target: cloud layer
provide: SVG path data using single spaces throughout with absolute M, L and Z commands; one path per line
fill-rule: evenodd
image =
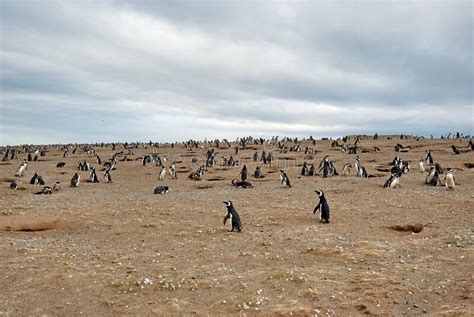
M 7 1 L 0 2 L 0 87 L 1 99 L 0 144 L 114 141 L 167 141 L 203 138 L 232 138 L 245 135 L 336 136 L 360 133 L 389 133 L 438 134 L 453 130 L 473 135 L 473 2 L 297 2 L 105 1 L 101 2 L 75 1 Z

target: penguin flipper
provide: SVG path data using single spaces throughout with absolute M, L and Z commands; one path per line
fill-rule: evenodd
M 230 217 L 230 215 L 228 214 L 224 217 L 223 224 L 225 225 L 227 221 Z

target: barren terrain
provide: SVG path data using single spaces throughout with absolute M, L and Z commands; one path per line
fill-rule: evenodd
M 301 141 L 302 151 L 281 153 L 272 145 L 252 145 L 234 156 L 234 144 L 229 148 L 222 143 L 217 156 L 217 165 L 209 168 L 200 181 L 187 180 L 187 176 L 202 164 L 209 144 L 189 152 L 182 144 L 160 148 L 137 148 L 128 162 L 119 161 L 112 173 L 113 183 L 106 183 L 94 158 L 80 150 L 64 159 L 62 150 L 52 150 L 29 165 L 24 177 L 13 176 L 26 153 L 20 153 L 17 159 L 0 163 L 0 316 L 151 315 L 202 315 L 213 314 L 329 316 L 368 315 L 433 315 L 466 316 L 474 314 L 473 280 L 474 264 L 474 220 L 472 207 L 474 199 L 473 152 L 466 150 L 469 139 L 423 140 L 376 139 L 361 139 L 361 148 L 367 151 L 378 145 L 380 152 L 368 151 L 359 154 L 362 163 L 373 178 L 358 178 L 353 168 L 350 177 L 299 176 L 304 161 L 317 164 L 328 154 L 340 174 L 344 163 L 353 163 L 356 157 L 331 146 L 331 141 Z M 434 158 L 443 168 L 452 167 L 458 184 L 454 191 L 423 184 L 428 172 L 419 173 L 417 164 L 429 148 Z M 178 164 L 178 180 L 172 180 L 168 174 L 162 182 L 158 180 L 159 168 L 153 164 L 144 167 L 136 158 L 147 153 L 157 153 L 162 157 L 183 161 Z M 411 162 L 411 171 L 401 177 L 401 188 L 383 189 L 383 185 L 390 175 L 390 163 L 397 153 L 403 160 Z M 70 188 L 69 184 L 79 162 L 86 160 L 97 167 L 100 184 L 87 183 L 89 172 L 79 172 L 83 179 L 78 188 Z M 257 164 L 262 165 L 263 179 L 248 178 L 255 188 L 234 188 L 230 181 L 238 176 L 244 162 L 252 175 Z M 226 211 L 224 200 L 232 200 L 245 226 L 241 233 L 229 232 L 230 224 L 222 224 Z M 315 189 L 323 189 L 331 209 L 331 224 L 321 224 L 317 215 L 312 212 L 318 201 Z M 61 180 L 62 189 L 50 195 L 33 195 L 43 187 L 28 184 L 35 171 L 42 175 L 48 185 Z M 274 153 L 272 164 L 254 163 L 252 159 L 255 150 Z M 124 148 L 94 147 L 104 162 Z M 286 169 L 294 188 L 284 188 L 279 181 L 279 168 Z M 222 157 L 231 155 L 242 163 L 236 167 L 223 166 Z M 155 185 L 169 185 L 171 192 L 160 195 L 152 194 Z M 406 153 L 399 153 L 394 150 L 396 142 L 412 148 Z M 451 151 L 451 143 L 466 151 L 458 156 Z M 9 190 L 10 181 L 21 181 L 18 191 Z M 313 155 L 304 155 L 306 145 L 318 151 Z M 55 167 L 59 161 L 67 162 L 64 168 Z M 194 155 L 199 163 L 190 162 Z

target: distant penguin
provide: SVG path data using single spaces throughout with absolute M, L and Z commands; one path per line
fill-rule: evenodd
M 93 167 L 92 166 L 90 170 L 90 174 L 89 178 L 92 183 L 99 183 L 99 181 L 96 171 L 97 170 Z
M 454 190 L 455 186 L 455 179 L 451 168 L 448 168 L 446 175 L 444 179 L 446 189 L 449 190 Z
M 163 194 L 169 192 L 169 186 L 156 186 L 154 189 L 154 194 Z
M 250 182 L 244 181 L 240 181 L 236 179 L 235 179 L 231 181 L 232 185 L 236 187 L 249 188 L 253 188 L 253 186 Z
M 102 164 L 101 161 L 101 159 L 99 155 L 97 153 L 96 155 L 96 163 L 100 165 Z
M 71 187 L 78 187 L 80 182 L 80 180 L 81 178 L 79 173 L 75 173 L 71 180 Z
M 426 161 L 428 161 L 429 165 L 432 165 L 434 161 L 431 153 L 431 150 L 426 150 L 425 162 Z
M 107 183 L 112 183 L 112 178 L 110 170 L 112 169 L 106 169 L 104 173 L 104 178 L 106 179 Z
M 313 214 L 315 214 L 319 209 L 320 215 L 320 221 L 322 222 L 329 223 L 330 214 L 329 207 L 324 194 L 323 191 L 320 191 L 316 190 L 315 192 L 317 193 L 319 197 L 319 201 L 318 205 L 314 208 Z
M 280 169 L 280 178 L 282 185 L 283 185 L 288 188 L 290 188 L 292 187 L 290 183 L 289 177 L 288 176 L 284 170 Z
M 455 145 L 452 145 L 451 147 L 454 153 L 454 154 L 458 155 L 462 153 L 457 149 Z
M 17 190 L 18 189 L 18 185 L 16 181 L 12 181 L 10 184 L 9 188 L 13 190 Z
M 67 164 L 64 162 L 58 162 L 56 166 L 57 168 L 61 168 L 65 166 Z
M 309 168 L 308 175 L 311 176 L 315 176 L 316 174 L 315 168 L 314 164 L 311 164 Z
M 393 173 L 390 177 L 385 183 L 383 187 L 384 188 L 388 188 L 392 189 L 396 187 L 401 187 L 400 183 L 400 179 L 402 174 L 401 172 L 396 172 L 398 173 Z
M 254 173 L 254 177 L 257 178 L 264 178 L 264 176 L 261 170 L 261 167 L 259 166 L 257 166 Z
M 420 173 L 424 173 L 425 172 L 424 161 L 425 160 L 421 159 L 418 164 L 419 171 Z
M 161 170 L 159 175 L 158 180 L 163 180 L 165 176 L 166 172 L 166 168 L 165 167 L 161 167 Z
M 57 180 L 53 185 L 53 186 L 52 190 L 55 191 L 59 191 L 61 189 L 60 184 L 59 180 L 58 182 Z
M 241 180 L 244 182 L 247 180 L 248 176 L 248 171 L 246 165 L 244 164 L 240 173 Z
M 349 175 L 351 171 L 352 165 L 351 163 L 347 163 L 345 164 L 344 164 L 342 172 L 342 176 L 347 176 Z
M 440 185 L 440 181 L 438 171 L 435 165 L 434 164 L 431 168 L 430 172 L 425 180 L 425 183 L 430 185 L 433 186 L 438 186 Z
M 52 194 L 53 190 L 51 187 L 47 186 L 45 186 L 41 191 L 34 193 L 37 195 L 41 195 Z
M 35 173 L 31 180 L 30 179 L 30 184 L 35 185 L 45 185 L 45 183 L 42 177 L 36 172 Z
M 23 174 L 27 169 L 28 164 L 27 161 L 23 160 L 20 164 L 20 165 L 16 173 L 15 172 L 15 176 L 20 177 L 23 175 Z
M 230 200 L 224 202 L 227 208 L 227 214 L 224 218 L 223 223 L 225 225 L 227 221 L 227 220 L 231 219 L 232 229 L 229 231 L 233 232 L 235 228 L 238 232 L 241 232 L 242 228 L 242 226 L 240 218 L 232 202 Z
M 308 173 L 308 166 L 306 160 L 303 164 L 303 166 L 301 172 L 301 176 L 306 176 Z

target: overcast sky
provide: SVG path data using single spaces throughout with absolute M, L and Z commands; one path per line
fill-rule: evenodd
M 104 141 L 167 141 L 209 138 L 234 138 L 238 136 L 342 136 L 346 134 L 398 133 L 433 135 L 455 131 L 473 135 L 473 1 L 364 2 L 274 1 L 46 1 L 0 0 L 0 91 L 1 95 L 0 144 L 89 142 Z

